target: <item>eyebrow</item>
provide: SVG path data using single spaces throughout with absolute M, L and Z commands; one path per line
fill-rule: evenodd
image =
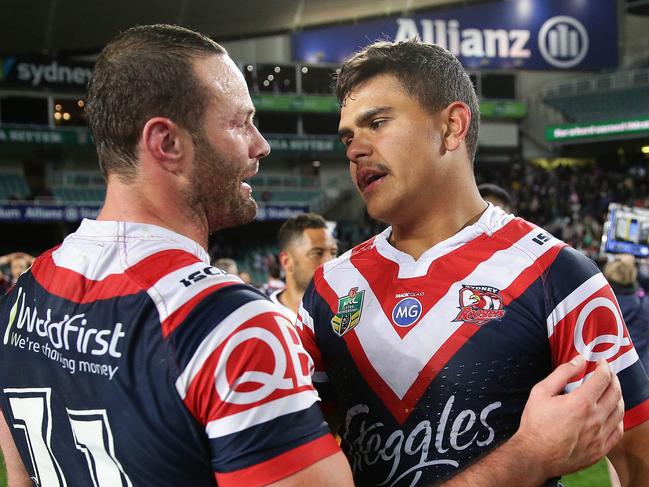
M 370 108 L 361 113 L 356 117 L 354 122 L 356 126 L 366 126 L 369 122 L 373 118 L 378 115 L 392 112 L 394 109 L 389 106 L 379 106 Z M 353 133 L 351 129 L 347 127 L 343 127 L 338 130 L 338 135 L 341 139 Z

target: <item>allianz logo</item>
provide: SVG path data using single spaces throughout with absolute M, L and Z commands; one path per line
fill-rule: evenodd
M 7 345 L 11 339 L 11 335 L 19 332 L 28 333 L 48 340 L 52 347 L 59 350 L 74 351 L 79 353 L 100 356 L 107 355 L 118 358 L 122 356 L 120 346 L 126 334 L 123 330 L 123 324 L 118 322 L 108 328 L 96 328 L 89 325 L 85 313 L 73 315 L 65 314 L 62 318 L 54 317 L 52 309 L 40 310 L 36 307 L 26 305 L 26 296 L 22 288 L 18 288 L 17 297 L 10 311 L 9 322 L 5 331 L 3 343 Z
M 470 28 L 462 29 L 459 20 L 422 19 L 418 22 L 411 18 L 398 18 L 395 42 L 418 38 L 425 43 L 438 45 L 447 49 L 457 56 L 481 58 L 523 59 L 530 58 L 532 53 L 529 44 L 531 33 L 530 29 L 488 29 Z M 585 57 L 589 48 L 589 38 L 587 30 L 579 20 L 568 16 L 556 16 L 546 20 L 540 28 L 537 39 L 539 52 L 548 64 L 558 68 L 566 69 L 578 65 Z

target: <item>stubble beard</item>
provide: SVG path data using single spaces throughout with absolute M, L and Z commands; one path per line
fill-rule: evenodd
M 186 192 L 185 197 L 194 219 L 206 220 L 209 233 L 224 228 L 248 223 L 255 218 L 257 211 L 257 203 L 252 197 L 244 198 L 240 191 L 240 183 L 245 167 L 237 170 L 235 161 L 229 161 L 226 155 L 218 152 L 210 143 L 203 134 L 194 135 L 195 154 L 190 189 Z

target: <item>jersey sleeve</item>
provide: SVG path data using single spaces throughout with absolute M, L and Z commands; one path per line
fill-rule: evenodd
M 597 361 L 604 359 L 608 361 L 612 370 L 617 374 L 621 384 L 625 405 L 624 428 L 630 429 L 649 419 L 649 380 L 631 340 L 620 308 L 611 287 L 592 261 L 570 247 L 564 247 L 548 270 L 544 284 L 546 292 L 547 329 L 554 368 L 580 354 L 588 361 L 584 375 L 566 386 L 568 391 L 578 387 L 595 369 Z
M 339 451 L 317 404 L 319 399 L 310 377 L 312 361 L 304 349 L 294 326 L 278 307 L 247 286 L 236 285 L 221 290 L 208 298 L 189 314 L 184 323 L 174 333 L 173 342 L 180 364 L 180 374 L 175 384 L 179 395 L 193 416 L 205 429 L 209 442 L 212 465 L 219 486 L 264 485 L 291 475 L 326 457 Z

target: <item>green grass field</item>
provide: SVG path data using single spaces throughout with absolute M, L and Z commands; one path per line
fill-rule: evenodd
M 610 483 L 608 479 L 608 474 L 605 461 L 603 460 L 592 467 L 565 477 L 562 481 L 565 487 L 610 487 Z M 7 483 L 4 465 L 1 454 L 0 456 L 0 487 L 6 487 Z

